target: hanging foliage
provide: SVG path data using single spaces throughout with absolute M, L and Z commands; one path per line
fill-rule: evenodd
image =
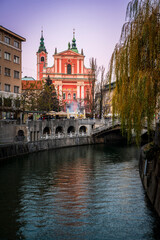
M 110 82 L 112 77 L 116 77 L 116 87 L 113 98 L 113 113 L 120 116 L 122 127 L 122 132 L 127 131 L 129 141 L 131 137 L 132 130 L 133 128 L 136 134 L 137 143 L 139 143 L 141 131 L 147 121 L 148 129 L 149 131 L 155 115 L 159 109 L 158 103 L 160 96 L 160 0 L 131 0 L 127 6 L 126 17 L 127 22 L 123 25 L 119 44 L 117 44 L 111 58 L 110 64 L 109 75 Z

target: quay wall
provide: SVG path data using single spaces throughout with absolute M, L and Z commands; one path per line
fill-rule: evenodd
M 144 188 L 149 199 L 159 216 L 160 216 L 160 133 L 159 128 L 160 130 L 160 125 L 158 124 L 157 123 L 155 134 L 156 132 L 154 142 L 144 145 L 141 149 L 140 159 L 139 164 L 139 169 L 140 175 Z
M 66 147 L 75 146 L 85 145 L 99 143 L 103 143 L 104 141 L 105 140 L 100 138 L 98 139 L 92 139 L 94 138 L 87 136 L 83 136 L 85 137 L 79 137 L 55 139 L 47 139 L 38 141 L 30 142 L 21 142 L 13 143 L 2 145 L 0 145 L 0 161 L 16 156 L 18 156 L 35 152 L 47 150 L 52 149 L 62 148 Z
M 74 135 L 80 135 L 83 129 L 83 132 L 85 127 L 85 133 L 88 137 L 89 136 L 91 135 L 94 124 L 94 120 L 83 119 L 75 120 L 67 119 L 63 120 L 59 119 L 55 119 L 53 120 L 46 120 L 28 121 L 24 124 L 19 124 L 18 125 L 16 121 L 0 121 L 0 144 L 14 143 L 18 141 L 30 142 L 42 140 L 42 139 L 46 138 L 46 133 L 48 136 L 48 138 L 53 137 L 57 138 L 58 132 L 65 137 L 68 137 L 69 132 L 68 132 L 70 128 L 74 129 Z M 23 134 L 23 136 L 20 135 Z

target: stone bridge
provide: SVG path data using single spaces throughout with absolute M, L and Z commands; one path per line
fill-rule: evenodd
M 17 142 L 23 141 L 24 142 L 33 142 L 41 140 L 50 139 L 56 139 L 80 137 L 90 137 L 95 124 L 95 120 L 89 119 L 63 119 L 65 120 L 57 119 L 53 119 L 49 120 L 36 120 L 38 121 L 29 120 L 25 123 L 24 124 L 20 124 L 15 121 L 11 120 L 1 120 L 0 123 L 0 144 L 12 143 Z
M 106 121 L 98 127 L 94 128 L 92 131 L 92 137 L 97 138 L 104 138 L 105 140 L 105 142 L 111 141 L 122 140 L 122 141 L 125 140 L 126 142 L 126 137 L 122 136 L 121 131 L 121 124 L 119 120 L 115 120 L 114 123 L 111 119 L 107 121 Z M 148 142 L 148 133 L 147 124 L 145 124 L 143 130 L 142 128 L 141 136 L 141 140 L 144 142 Z M 150 138 L 151 137 L 152 139 L 155 131 L 155 127 L 156 125 L 153 121 L 151 128 L 152 128 L 151 134 Z M 136 134 L 132 133 L 133 138 L 136 136 L 134 135 Z
M 112 142 L 118 142 L 125 141 L 126 143 L 126 137 L 122 136 L 120 122 L 119 120 L 115 120 L 114 123 L 111 119 L 107 121 L 106 121 L 98 127 L 94 128 L 92 132 L 92 137 L 95 139 L 99 139 L 99 138 L 103 139 L 103 141 L 107 143 Z
M 113 123 L 111 119 L 107 120 L 103 119 L 104 120 L 94 119 L 63 119 L 65 120 L 57 119 L 49 120 L 39 120 L 35 121 L 31 120 L 28 121 L 24 124 L 19 124 L 14 121 L 0 121 L 0 144 L 12 143 L 17 142 L 33 142 L 41 140 L 51 139 L 55 139 L 85 137 L 90 137 L 93 139 L 105 139 L 106 142 L 112 140 L 118 140 L 122 139 L 120 127 L 120 122 L 116 119 Z
M 92 136 L 97 137 L 101 137 L 105 135 L 107 133 L 105 132 L 113 131 L 117 129 L 120 129 L 120 122 L 121 121 L 117 120 L 113 122 L 110 118 L 110 120 L 106 121 L 98 127 L 94 128 L 92 132 Z

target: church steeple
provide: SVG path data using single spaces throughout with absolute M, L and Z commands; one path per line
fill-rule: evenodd
M 76 46 L 75 32 L 75 29 L 73 29 L 73 33 L 72 46 L 71 50 L 77 53 L 78 53 L 78 50 Z
M 43 51 L 46 53 L 47 53 L 46 49 L 44 45 L 44 39 L 43 34 L 43 30 L 41 30 L 41 32 L 40 45 L 38 50 L 38 54 L 39 53 Z
M 44 68 L 48 67 L 47 66 L 47 56 L 48 54 L 45 47 L 44 43 L 43 30 L 41 32 L 40 44 L 37 54 L 37 80 L 41 80 L 43 78 L 43 74 Z

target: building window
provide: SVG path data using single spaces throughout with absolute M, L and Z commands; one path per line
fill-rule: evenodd
M 10 85 L 9 84 L 5 84 L 5 90 L 6 92 L 10 92 Z
M 3 75 L 7 76 L 11 76 L 11 73 L 10 75 L 11 71 L 9 68 L 5 68 L 5 74 Z
M 68 99 L 71 99 L 71 94 L 69 92 L 68 97 Z
M 14 78 L 20 79 L 19 78 L 19 72 L 18 71 L 14 71 Z
M 5 36 L 4 41 L 5 43 L 10 44 L 10 38 Z
M 11 60 L 11 54 L 7 52 L 5 52 L 4 55 L 4 59 L 9 60 Z
M 20 58 L 18 56 L 14 55 L 14 63 L 15 63 L 19 64 L 20 62 Z
M 4 106 L 9 107 L 11 107 L 12 103 L 12 100 L 9 98 L 4 98 Z
M 44 57 L 41 57 L 41 62 L 44 62 Z
M 1 57 L 1 48 L 0 50 L 0 59 Z
M 67 94 L 63 93 L 63 99 L 66 99 L 66 95 Z
M 1 74 L 1 65 L 0 67 L 0 76 Z
M 14 93 L 19 93 L 19 86 L 14 86 Z
M 0 84 L 0 92 L 1 90 L 1 82 Z
M 73 98 L 75 101 L 76 97 L 76 93 L 73 93 Z
M 14 47 L 19 48 L 19 42 L 15 41 L 14 42 Z
M 71 74 L 71 65 L 69 63 L 67 66 L 67 74 Z
M 14 101 L 15 107 L 20 107 L 20 100 L 19 99 L 15 99 Z

